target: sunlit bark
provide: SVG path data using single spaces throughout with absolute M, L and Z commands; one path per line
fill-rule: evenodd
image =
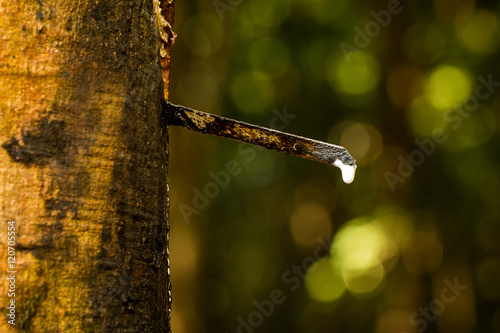
M 0 0 L 0 180 L 0 290 L 1 310 L 0 331 L 67 332 L 125 332 L 164 332 L 170 329 L 169 301 L 168 249 L 167 134 L 160 112 L 160 100 L 163 96 L 157 32 L 151 0 L 121 1 Z M 8 267 L 8 221 L 15 221 L 15 266 Z M 15 299 L 15 326 L 8 323 L 7 307 L 11 299 Z M 10 270 L 15 270 L 15 297 L 9 297 L 9 282 Z

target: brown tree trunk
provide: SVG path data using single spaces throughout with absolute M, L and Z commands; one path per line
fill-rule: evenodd
M 0 198 L 0 303 L 1 309 L 0 331 L 65 332 L 165 332 L 170 330 L 170 307 L 168 253 L 168 220 L 167 153 L 168 135 L 160 113 L 163 88 L 157 33 L 152 0 L 121 1 L 0 0 Z M 9 324 L 13 313 L 11 304 L 15 304 L 15 326 Z

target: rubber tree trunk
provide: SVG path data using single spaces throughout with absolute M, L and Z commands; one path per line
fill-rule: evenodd
M 160 102 L 163 92 L 157 33 L 152 0 L 120 1 L 0 0 L 0 198 L 0 291 L 1 309 L 0 331 L 65 332 L 165 332 L 170 330 L 170 306 L 168 252 L 168 190 L 167 181 L 168 159 L 168 138 L 164 121 L 160 115 Z M 8 264 L 9 226 L 13 225 L 15 229 L 15 265 Z M 15 299 L 15 326 L 8 323 L 8 304 Z M 14 296 L 9 296 L 13 286 L 10 271 L 14 271 Z

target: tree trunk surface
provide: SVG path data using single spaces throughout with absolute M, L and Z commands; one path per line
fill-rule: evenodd
M 168 133 L 160 112 L 163 87 L 158 45 L 158 34 L 151 0 L 121 1 L 0 0 L 0 170 L 0 289 L 1 311 L 0 332 L 166 332 L 170 330 L 170 308 L 168 196 Z M 15 304 L 15 327 L 8 322 L 12 317 L 11 304 Z

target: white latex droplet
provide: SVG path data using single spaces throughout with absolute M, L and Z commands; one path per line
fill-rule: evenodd
M 348 165 L 344 164 L 341 160 L 337 159 L 336 159 L 333 165 L 341 169 L 343 181 L 347 184 L 351 184 L 354 179 L 357 166 Z

